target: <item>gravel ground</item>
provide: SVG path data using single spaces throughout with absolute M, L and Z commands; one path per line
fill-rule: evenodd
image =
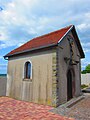
M 70 111 L 66 113 L 66 116 L 75 118 L 77 120 L 90 120 L 90 93 L 85 93 L 84 96 L 85 94 L 85 98 L 84 99 L 80 101 L 72 107 Z
M 52 110 L 52 112 L 56 113 L 60 115 L 62 115 L 68 117 L 74 118 L 76 120 L 90 120 L 90 93 L 84 93 L 84 98 L 79 101 L 72 106 L 70 107 L 66 107 L 66 105 L 60 106 L 57 108 Z

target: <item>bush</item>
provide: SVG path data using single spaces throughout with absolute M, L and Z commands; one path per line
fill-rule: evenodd
M 82 74 L 90 73 L 90 64 L 88 64 L 85 69 L 86 70 L 81 71 Z
M 87 72 L 88 71 L 84 70 L 80 72 L 83 74 L 86 74 Z
M 83 89 L 87 87 L 88 87 L 88 85 L 82 84 L 81 87 L 81 89 Z

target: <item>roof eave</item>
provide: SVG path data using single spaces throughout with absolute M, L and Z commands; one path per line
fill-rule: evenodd
M 81 55 L 81 59 L 86 57 L 85 56 L 85 55 L 82 47 L 80 43 L 80 41 L 77 34 L 75 27 L 74 25 L 73 30 L 75 33 L 76 37 L 78 40 L 78 45 L 76 46 L 79 46 L 79 50 Z
M 27 50 L 26 50 L 12 54 L 8 55 L 8 54 L 2 57 L 4 57 L 4 59 L 9 60 L 7 59 L 6 58 L 16 55 L 24 53 L 33 51 L 45 48 L 52 47 L 58 45 L 57 43 L 54 43 L 52 44 L 40 47 L 34 48 Z

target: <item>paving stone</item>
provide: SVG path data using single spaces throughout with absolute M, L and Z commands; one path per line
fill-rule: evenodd
M 0 97 L 0 120 L 74 120 L 74 119 L 66 117 L 50 112 L 51 109 L 53 109 L 53 107 L 42 105 L 37 104 L 30 102 L 21 101 L 6 97 Z

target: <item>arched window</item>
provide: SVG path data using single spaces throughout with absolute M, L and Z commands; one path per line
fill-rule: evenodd
M 25 70 L 24 71 L 25 73 L 24 76 L 25 74 L 24 78 L 29 79 L 31 78 L 32 72 L 32 67 L 30 62 L 29 61 L 25 63 Z

